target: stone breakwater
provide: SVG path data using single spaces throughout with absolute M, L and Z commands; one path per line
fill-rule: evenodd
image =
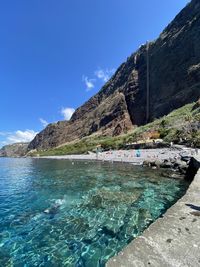
M 187 177 L 191 178 L 193 174 L 193 180 L 189 188 L 184 196 L 166 212 L 162 218 L 160 218 L 144 231 L 144 233 L 133 241 L 115 257 L 111 258 L 106 265 L 108 267 L 144 267 L 148 266 L 159 267 L 180 267 L 185 266 L 189 267 L 200 266 L 200 200 L 199 196 L 200 192 L 200 156 L 195 156 L 190 160 L 189 167 L 187 171 Z

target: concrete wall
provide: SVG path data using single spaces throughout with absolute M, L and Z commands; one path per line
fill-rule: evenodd
M 189 188 L 184 196 L 166 212 L 164 216 L 153 223 L 149 228 L 145 230 L 143 234 L 134 240 L 116 256 L 109 260 L 106 266 L 109 267 L 145 267 L 149 266 L 156 267 L 195 267 L 200 266 L 200 168 L 200 157 L 194 157 L 191 161 L 188 171 L 188 175 L 191 177 L 192 173 L 196 174 Z

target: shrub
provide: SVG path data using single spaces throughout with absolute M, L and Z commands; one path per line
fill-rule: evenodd
M 162 127 L 161 128 L 160 127 L 158 131 L 160 135 L 160 138 L 164 139 L 162 138 L 164 138 L 169 134 L 170 130 Z

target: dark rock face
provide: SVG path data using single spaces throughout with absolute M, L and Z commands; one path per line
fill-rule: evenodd
M 36 149 L 34 148 L 44 149 L 56 147 L 67 142 L 82 138 L 95 132 L 101 130 L 102 134 L 109 135 L 113 135 L 122 133 L 132 127 L 132 125 L 129 114 L 127 110 L 125 98 L 123 94 L 117 91 L 103 100 L 99 102 L 99 104 L 92 106 L 95 100 L 96 96 L 76 111 L 70 121 L 64 121 L 48 125 L 43 131 L 39 133 L 29 145 L 29 149 Z
M 186 173 L 186 179 L 191 182 L 194 178 L 194 177 L 198 171 L 200 167 L 200 162 L 196 159 L 192 157 L 189 163 L 189 166 Z
M 28 143 L 17 143 L 15 144 L 7 145 L 1 148 L 0 151 L 0 157 L 21 157 L 25 156 L 28 150 L 27 151 L 28 147 Z
M 121 65 L 113 76 L 103 87 L 98 93 L 82 106 L 76 110 L 69 122 L 65 121 L 50 125 L 35 137 L 35 139 L 29 144 L 29 149 L 46 149 L 58 146 L 71 141 L 78 139 L 96 132 L 102 135 L 109 135 L 113 136 L 118 135 L 128 130 L 135 125 L 142 125 L 146 123 L 146 105 L 147 101 L 146 97 L 147 63 L 147 48 L 144 44 L 138 51 L 130 56 L 125 63 Z M 198 99 L 200 95 L 200 0 L 192 0 L 176 17 L 163 32 L 156 41 L 149 44 L 149 56 L 150 98 L 149 100 L 150 120 L 160 117 L 167 114 L 173 110 Z

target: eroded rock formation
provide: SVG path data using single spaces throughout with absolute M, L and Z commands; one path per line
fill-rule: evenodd
M 147 64 L 147 46 L 143 45 L 121 65 L 113 76 L 103 87 L 99 92 L 83 105 L 76 110 L 69 122 L 64 121 L 48 125 L 42 132 L 40 132 L 30 144 L 28 149 L 46 149 L 57 146 L 78 139 L 98 131 L 101 135 L 118 135 L 128 130 L 135 125 L 142 125 L 146 123 L 146 106 L 147 100 L 146 96 Z M 200 0 L 192 0 L 176 17 L 162 33 L 157 40 L 149 44 L 149 56 L 150 98 L 149 100 L 150 120 L 160 117 L 167 114 L 173 110 L 186 104 L 197 100 L 200 95 Z

